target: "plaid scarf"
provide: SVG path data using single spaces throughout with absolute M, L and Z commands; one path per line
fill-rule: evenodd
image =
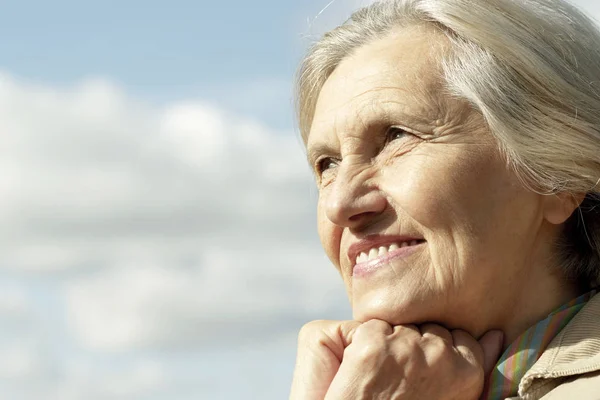
M 528 370 L 532 367 L 554 338 L 572 319 L 598 291 L 593 290 L 572 300 L 551 313 L 548 317 L 530 328 L 517 338 L 503 354 L 491 374 L 490 379 L 486 386 L 482 400 L 503 400 L 508 397 L 518 396 L 518 385 Z

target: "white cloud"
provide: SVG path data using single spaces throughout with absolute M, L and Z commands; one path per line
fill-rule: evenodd
M 140 359 L 132 362 L 118 363 L 108 366 L 100 366 L 89 360 L 77 360 L 68 362 L 65 369 L 69 379 L 56 386 L 57 399 L 65 400 L 77 400 L 85 398 L 91 400 L 124 400 L 146 398 L 152 398 L 157 392 L 168 393 L 169 387 L 172 383 L 170 375 L 163 363 L 155 359 L 140 357 Z
M 156 108 L 126 95 L 116 84 L 94 79 L 71 88 L 28 85 L 3 74 L 0 78 L 0 131 L 5 132 L 0 141 L 0 163 L 8 178 L 1 182 L 0 217 L 0 271 L 58 279 L 57 290 L 61 293 L 67 334 L 81 348 L 97 352 L 130 352 L 137 349 L 203 348 L 232 336 L 242 323 L 246 342 L 289 337 L 305 319 L 346 308 L 341 282 L 320 251 L 314 227 L 314 189 L 299 139 L 290 132 L 274 132 L 257 121 L 237 116 L 202 101 L 184 101 Z
M 0 378 L 13 381 L 17 380 L 24 381 L 31 379 L 40 379 L 47 371 L 44 365 L 44 361 L 40 354 L 41 349 L 38 343 L 33 343 L 33 340 L 14 340 L 7 343 L 3 343 L 0 347 L 2 356 L 0 359 Z
M 25 315 L 30 311 L 31 306 L 27 295 L 18 286 L 11 284 L 4 283 L 0 285 L 0 314 L 3 318 L 2 320 L 6 323 L 8 319 L 15 320 L 22 320 Z
M 24 287 L 8 279 L 2 279 L 0 283 L 0 351 L 0 391 L 4 397 L 14 399 L 35 399 L 44 394 L 47 389 L 52 388 L 53 381 L 56 370 L 56 362 L 51 357 L 48 337 L 52 334 L 46 330 L 46 324 L 38 313 L 32 298 Z
M 326 269 L 326 263 L 322 257 L 310 254 L 310 248 L 286 243 L 270 243 L 267 247 L 258 240 L 249 244 L 204 246 L 204 255 L 196 263 L 184 266 L 140 259 L 132 264 L 117 265 L 107 271 L 73 280 L 67 287 L 67 300 L 69 320 L 76 338 L 87 348 L 104 351 L 125 350 L 135 348 L 205 348 L 232 339 L 237 343 L 270 340 L 295 332 L 301 323 L 311 317 L 337 311 L 344 305 L 343 294 L 332 269 Z M 244 334 L 240 338 L 239 330 L 243 327 Z
M 20 381 L 30 378 L 40 378 L 44 371 L 43 359 L 40 353 L 41 347 L 40 339 L 36 337 L 35 330 L 37 323 L 33 318 L 31 305 L 25 293 L 14 285 L 1 284 L 0 289 L 0 330 L 3 334 L 0 343 L 0 380 Z
M 179 104 L 165 111 L 160 122 L 160 141 L 182 160 L 189 163 L 192 168 L 209 168 L 211 162 L 215 162 L 215 158 L 224 153 L 225 147 L 228 137 L 226 121 L 226 117 L 218 110 L 206 105 L 193 103 Z

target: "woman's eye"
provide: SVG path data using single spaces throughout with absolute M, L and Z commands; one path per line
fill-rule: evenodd
M 401 128 L 396 127 L 392 127 L 388 129 L 387 134 L 386 142 L 392 142 L 392 141 L 400 139 L 408 135 L 410 133 L 405 130 Z
M 329 170 L 337 167 L 338 163 L 339 162 L 329 157 L 328 157 L 321 159 L 318 163 L 318 170 L 320 174 L 322 174 Z

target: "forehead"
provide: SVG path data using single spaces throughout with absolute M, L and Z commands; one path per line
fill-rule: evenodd
M 407 118 L 426 123 L 437 117 L 442 99 L 443 86 L 440 62 L 442 56 L 448 45 L 448 39 L 440 32 L 429 26 L 414 26 L 395 30 L 385 37 L 370 43 L 358 49 L 350 56 L 342 61 L 326 82 L 319 95 L 308 141 L 309 146 L 312 141 L 320 138 L 324 132 L 332 133 L 339 130 L 352 130 L 356 124 L 365 123 L 365 118 L 389 118 L 395 120 L 399 118 Z

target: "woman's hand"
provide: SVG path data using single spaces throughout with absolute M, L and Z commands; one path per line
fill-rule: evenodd
M 323 400 L 341 365 L 344 352 L 351 342 L 354 333 L 361 324 L 354 321 L 314 321 L 305 325 L 299 333 L 297 357 L 292 386 L 290 400 Z
M 290 399 L 338 400 L 345 399 L 427 399 L 431 400 L 444 399 L 476 400 L 481 395 L 485 377 L 495 365 L 502 348 L 502 333 L 490 332 L 477 341 L 464 331 L 456 330 L 451 332 L 440 326 L 431 324 L 420 326 L 391 326 L 384 321 L 374 320 L 361 324 L 354 321 L 317 321 L 307 324 L 300 333 L 297 363 Z

